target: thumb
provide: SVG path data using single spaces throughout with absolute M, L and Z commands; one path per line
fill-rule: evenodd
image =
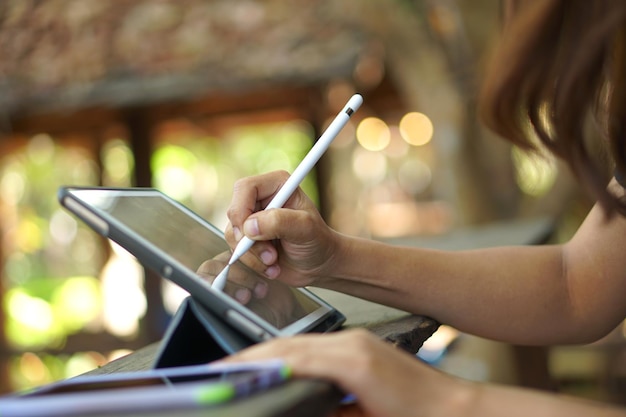
M 253 214 L 244 222 L 243 229 L 244 234 L 253 240 L 268 240 L 281 239 L 288 240 L 294 243 L 304 243 L 309 241 L 316 224 L 323 221 L 317 212 L 290 209 L 286 208 L 278 208 L 261 211 Z

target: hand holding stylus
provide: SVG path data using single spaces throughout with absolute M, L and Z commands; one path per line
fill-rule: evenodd
M 355 93 L 331 123 L 299 165 L 264 210 L 282 207 L 304 179 L 328 148 L 332 142 L 341 130 L 347 123 L 354 112 L 358 110 L 363 101 L 362 96 Z M 228 264 L 213 282 L 212 288 L 222 291 L 228 278 L 229 267 L 235 262 L 253 246 L 254 241 L 248 237 L 244 236 L 238 243 L 233 252 Z

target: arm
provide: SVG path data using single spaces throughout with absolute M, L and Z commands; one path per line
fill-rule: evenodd
M 416 313 L 430 316 L 467 332 L 485 337 L 523 344 L 577 343 L 594 341 L 614 328 L 626 315 L 626 305 L 623 301 L 626 290 L 626 219 L 617 215 L 607 222 L 599 207 L 595 207 L 574 237 L 565 245 L 505 247 L 453 252 L 394 247 L 371 241 L 344 237 L 339 239 L 342 254 L 332 271 L 332 279 L 318 280 L 316 284 Z
M 477 250 L 452 252 L 393 246 L 374 241 L 341 235 L 328 227 L 305 195 L 299 189 L 282 209 L 260 211 L 286 178 L 287 173 L 271 173 L 237 182 L 229 214 L 233 227 L 258 242 L 244 261 L 270 278 L 277 278 L 292 285 L 313 285 L 336 290 L 419 314 L 428 315 L 468 333 L 520 344 L 570 343 L 593 341 L 613 328 L 626 316 L 626 304 L 622 301 L 626 290 L 626 219 L 616 216 L 606 222 L 600 207 L 595 207 L 571 241 L 563 245 L 489 248 Z M 232 231 L 226 234 L 234 245 Z M 271 243 L 278 238 L 277 246 Z

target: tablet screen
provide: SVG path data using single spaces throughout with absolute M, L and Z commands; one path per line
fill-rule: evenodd
M 78 189 L 70 192 L 90 206 L 109 214 L 116 221 L 132 231 L 161 251 L 195 274 L 199 267 L 207 261 L 215 262 L 215 276 L 219 273 L 228 260 L 231 252 L 221 232 L 204 221 L 190 211 L 156 191 L 121 191 Z M 225 293 L 227 294 L 236 287 L 237 277 L 250 279 L 265 280 L 269 288 L 264 298 L 252 298 L 245 306 L 277 329 L 284 329 L 293 323 L 315 312 L 331 310 L 313 298 L 306 295 L 302 291 L 273 280 L 267 280 L 239 262 L 231 267 Z

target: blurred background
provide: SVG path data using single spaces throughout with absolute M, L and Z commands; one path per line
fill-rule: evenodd
M 185 293 L 138 265 L 129 254 L 97 235 L 62 210 L 55 197 L 59 185 L 154 186 L 184 203 L 222 229 L 236 178 L 282 168 L 291 172 L 348 97 L 359 91 L 366 101 L 303 186 L 331 226 L 345 233 L 406 244 L 456 249 L 506 243 L 550 243 L 567 239 L 591 207 L 566 170 L 556 160 L 526 156 L 483 128 L 476 118 L 475 96 L 489 51 L 500 30 L 500 3 L 495 0 L 264 0 L 3 0 L 0 4 L 0 267 L 0 393 L 20 390 L 82 373 L 159 339 Z M 503 345 L 464 335 L 444 326 L 422 351 L 425 359 L 459 376 L 561 391 L 608 401 L 625 402 L 626 368 L 624 329 L 620 327 L 603 341 L 588 346 L 545 349 Z

